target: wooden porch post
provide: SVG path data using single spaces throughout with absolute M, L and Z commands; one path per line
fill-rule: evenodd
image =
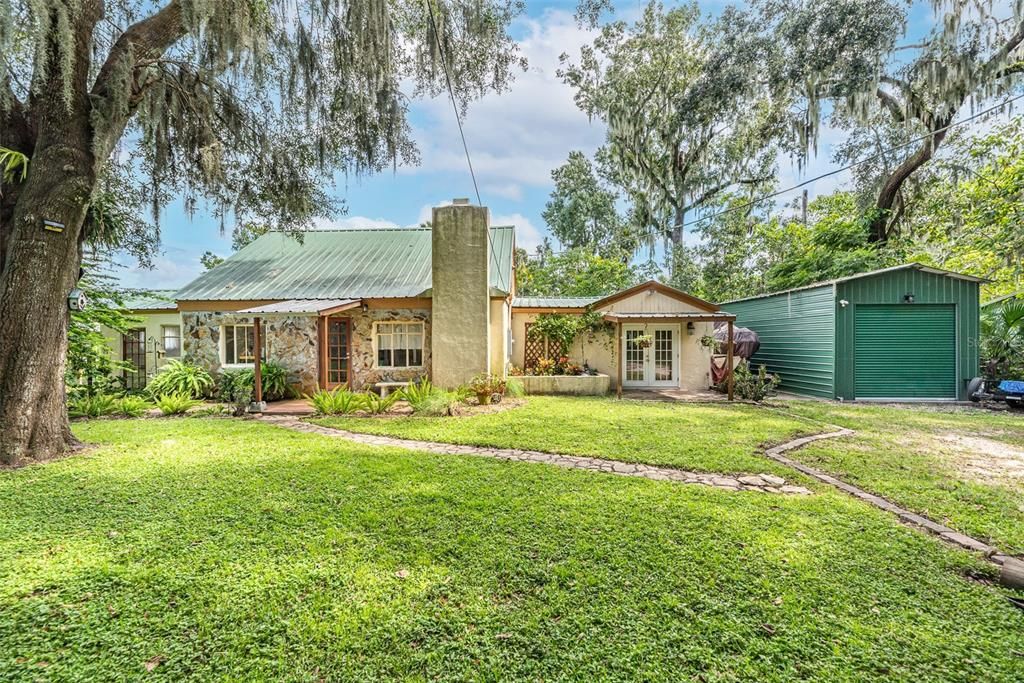
M 624 367 L 624 342 L 622 336 L 622 321 L 616 323 L 617 334 L 616 337 L 616 352 L 618 356 L 617 388 L 616 392 L 617 398 L 621 399 L 622 393 L 622 387 Z
M 328 390 L 328 360 L 327 356 L 328 346 L 328 318 L 325 316 L 319 316 L 317 333 L 318 337 L 318 389 Z
M 727 354 L 728 380 L 728 400 L 734 400 L 734 373 L 733 369 L 734 361 L 734 322 L 730 319 L 728 323 Z
M 261 334 L 261 321 L 260 317 L 254 317 L 254 328 L 253 332 L 254 350 L 254 380 L 255 402 L 258 404 L 262 403 L 263 399 L 261 381 L 261 365 L 262 361 Z

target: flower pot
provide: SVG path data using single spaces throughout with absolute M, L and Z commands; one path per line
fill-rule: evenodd
M 487 405 L 491 404 L 492 398 L 492 394 L 489 392 L 477 394 L 479 405 Z

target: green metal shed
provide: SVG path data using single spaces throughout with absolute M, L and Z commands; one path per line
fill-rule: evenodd
M 774 293 L 724 303 L 720 306 L 737 316 L 737 324 L 757 331 L 762 347 L 751 360 L 780 375 L 781 389 L 790 393 L 843 400 L 967 400 L 966 387 L 970 379 L 979 374 L 979 286 L 984 279 L 911 263 Z

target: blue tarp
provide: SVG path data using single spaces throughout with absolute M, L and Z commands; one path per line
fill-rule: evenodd
M 1010 394 L 1024 394 L 1024 381 L 1017 381 L 1005 380 L 1000 382 L 999 389 L 1004 392 Z

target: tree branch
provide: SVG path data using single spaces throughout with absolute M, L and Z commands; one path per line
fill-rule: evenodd
M 904 109 L 900 102 L 891 94 L 879 87 L 876 91 L 876 96 L 884 107 L 891 113 L 898 123 L 904 122 L 906 117 Z
M 187 33 L 183 24 L 183 12 L 180 0 L 171 0 L 171 2 L 152 15 L 131 25 L 116 41 L 96 78 L 91 94 L 94 99 L 109 101 L 113 95 L 115 75 L 122 60 L 132 59 L 132 91 L 129 98 L 130 111 L 123 115 L 108 120 L 104 130 L 97 132 L 97 139 L 103 140 L 102 150 L 110 149 L 119 137 L 142 93 L 153 81 L 135 68 L 139 65 L 156 59 Z

